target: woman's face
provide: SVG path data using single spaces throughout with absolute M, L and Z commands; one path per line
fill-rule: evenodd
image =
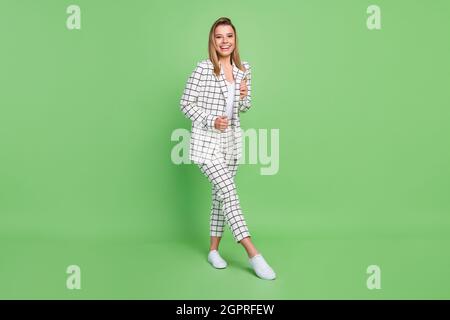
M 232 27 L 228 25 L 220 25 L 216 27 L 214 36 L 216 48 L 217 51 L 220 56 L 225 57 L 230 56 L 233 51 L 235 47 L 235 36 L 234 31 Z

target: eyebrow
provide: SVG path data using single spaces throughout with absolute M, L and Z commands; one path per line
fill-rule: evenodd
M 233 33 L 229 33 L 226 35 L 233 35 Z M 221 35 L 223 34 L 215 34 L 215 36 Z

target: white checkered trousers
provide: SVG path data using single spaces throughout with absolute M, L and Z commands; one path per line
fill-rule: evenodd
M 240 242 L 243 238 L 251 236 L 242 212 L 234 180 L 237 171 L 238 161 L 235 157 L 233 145 L 234 141 L 233 131 L 229 126 L 225 131 L 220 134 L 220 150 L 214 154 L 212 160 L 198 165 L 201 171 L 207 178 L 210 182 L 212 187 L 212 202 L 210 220 L 210 236 L 222 237 L 225 224 L 228 225 L 236 242 Z
M 180 109 L 185 116 L 192 121 L 189 152 L 189 159 L 198 165 L 201 171 L 211 183 L 212 189 L 212 201 L 210 225 L 210 235 L 219 237 L 223 234 L 225 223 L 229 226 L 235 240 L 239 242 L 244 238 L 250 236 L 246 223 L 241 210 L 234 179 L 237 169 L 238 161 L 242 154 L 242 135 L 240 125 L 239 114 L 248 110 L 251 106 L 251 68 L 247 62 L 242 61 L 245 71 L 240 70 L 233 62 L 232 66 L 235 84 L 233 115 L 229 122 L 229 126 L 223 132 L 215 128 L 214 124 L 217 117 L 225 114 L 228 91 L 223 68 L 222 67 L 218 78 L 214 75 L 212 62 L 208 59 L 199 62 L 188 79 L 180 101 Z M 242 99 L 240 97 L 240 83 L 245 77 L 247 81 L 248 94 Z

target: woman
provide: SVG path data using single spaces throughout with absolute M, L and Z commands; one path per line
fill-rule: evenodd
M 276 274 L 252 243 L 250 233 L 241 210 L 234 180 L 241 152 L 242 137 L 239 118 L 239 113 L 247 111 L 251 105 L 251 76 L 250 65 L 246 62 L 240 60 L 236 30 L 230 19 L 223 17 L 217 20 L 211 27 L 209 35 L 209 58 L 199 62 L 187 81 L 180 103 L 181 110 L 186 117 L 192 121 L 192 126 L 190 142 L 190 160 L 198 165 L 201 171 L 211 183 L 212 189 L 212 203 L 210 221 L 210 250 L 208 254 L 208 261 L 216 268 L 224 268 L 228 265 L 218 252 L 218 248 L 226 222 L 230 229 L 236 242 L 242 244 L 247 252 L 249 261 L 255 272 L 262 279 L 275 279 Z

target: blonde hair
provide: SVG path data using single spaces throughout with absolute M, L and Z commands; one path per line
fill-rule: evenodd
M 246 71 L 241 62 L 239 53 L 238 44 L 238 39 L 235 27 L 229 18 L 225 17 L 221 17 L 214 22 L 210 30 L 208 46 L 209 56 L 210 61 L 214 64 L 214 72 L 217 77 L 220 75 L 220 69 L 219 60 L 215 43 L 214 33 L 217 26 L 222 25 L 228 25 L 232 27 L 234 32 L 235 38 L 235 48 L 231 54 L 230 62 L 235 64 L 237 68 L 238 68 L 242 71 Z

